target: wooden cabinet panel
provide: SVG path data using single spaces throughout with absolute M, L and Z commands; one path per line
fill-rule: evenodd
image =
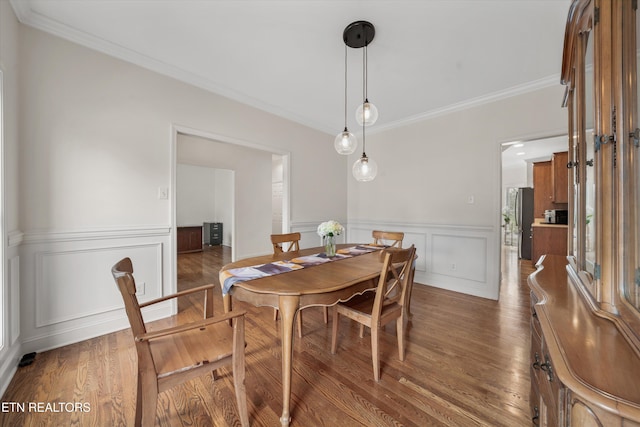
M 532 228 L 532 258 L 533 264 L 537 262 L 541 256 L 546 254 L 553 255 L 567 255 L 567 237 L 568 227 L 559 225 L 534 225 Z
M 539 270 L 528 278 L 532 293 L 531 299 L 534 311 L 531 323 L 531 351 L 532 357 L 531 380 L 536 386 L 531 388 L 538 394 L 539 425 L 559 425 L 569 427 L 601 426 L 640 427 L 640 388 L 636 380 L 640 377 L 640 359 L 635 350 L 618 330 L 613 318 L 600 312 L 596 314 L 590 304 L 585 303 L 583 291 L 576 286 L 567 270 L 567 260 L 565 256 L 546 256 Z M 537 369 L 535 355 L 538 349 L 541 358 Z M 532 417 L 536 415 L 535 406 L 532 410 Z
M 202 226 L 190 226 L 188 227 L 177 227 L 177 252 L 180 253 L 193 252 L 202 251 Z
M 568 159 L 568 152 L 559 152 L 553 154 L 552 161 L 552 168 L 553 172 L 552 176 L 553 202 L 556 203 L 568 203 L 568 181 L 569 171 L 567 167 Z
M 552 166 L 551 161 L 546 161 L 544 162 L 537 162 L 533 164 L 533 175 L 534 197 L 534 218 L 544 218 L 544 214 L 545 210 L 556 209 L 552 199 L 553 198 L 552 181 Z
M 533 163 L 534 210 L 534 218 L 544 218 L 544 214 L 545 210 L 561 209 L 567 209 L 568 205 L 568 170 L 566 166 L 567 162 L 567 152 L 554 153 L 554 160 Z M 557 159 L 555 154 L 558 155 Z

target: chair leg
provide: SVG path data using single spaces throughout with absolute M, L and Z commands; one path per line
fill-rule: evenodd
M 328 307 L 324 306 L 323 309 L 324 323 L 327 324 L 328 322 Z
M 244 329 L 244 318 L 234 319 L 233 350 L 232 367 L 235 393 L 238 407 L 238 412 L 241 424 L 244 427 L 249 427 L 248 410 L 246 397 L 245 376 Z
M 137 388 L 136 401 L 135 412 L 134 427 L 140 427 L 142 424 L 142 417 L 143 399 L 142 392 L 143 394 L 142 379 L 140 373 L 138 373 L 137 380 Z
M 404 361 L 405 354 L 404 341 L 404 318 L 405 317 L 401 316 L 396 319 L 396 323 L 397 335 L 398 345 L 399 357 L 400 361 Z
M 380 329 L 374 325 L 372 325 L 371 330 L 371 338 L 372 358 L 374 374 L 374 379 L 377 383 L 380 379 L 380 372 L 379 349 L 379 333 Z
M 278 309 L 275 309 L 274 307 L 274 314 L 273 319 L 275 322 L 278 318 Z
M 334 306 L 333 311 L 332 330 L 331 351 L 332 354 L 336 354 L 337 345 L 338 325 L 338 311 L 337 306 Z
M 364 337 L 364 330 L 365 326 L 364 324 L 360 324 L 359 327 L 359 337 L 362 338 Z
M 136 423 L 140 417 L 141 427 L 151 427 L 155 425 L 158 391 L 158 386 L 156 378 L 144 378 L 144 375 L 143 375 L 138 377 L 138 389 L 137 406 L 139 405 L 136 414 Z M 138 415 L 138 409 L 140 409 L 140 415 Z

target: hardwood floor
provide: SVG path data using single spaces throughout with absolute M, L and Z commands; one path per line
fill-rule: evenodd
M 414 287 L 412 305 L 413 318 L 408 327 L 406 361 L 398 361 L 394 325 L 389 325 L 381 336 L 381 382 L 373 381 L 369 334 L 360 340 L 357 326 L 342 319 L 337 355 L 330 354 L 331 325 L 324 324 L 321 310 L 306 310 L 304 318 L 304 337 L 294 341 L 294 371 L 292 383 L 292 426 L 531 426 L 528 401 L 529 389 L 529 293 L 525 278 L 533 271 L 530 261 L 515 262 L 516 268 L 509 268 L 517 254 L 506 249 L 500 301 L 487 300 L 420 285 Z M 19 368 L 1 402 L 25 403 L 26 411 L 0 411 L 0 426 L 131 426 L 134 414 L 136 357 L 130 330 L 124 330 L 39 354 L 32 365 Z M 280 333 L 271 308 L 256 308 L 237 301 L 236 306 L 247 310 L 247 387 L 250 421 L 253 426 L 278 426 L 282 402 L 280 372 Z M 230 372 L 221 372 L 221 377 L 214 383 L 211 376 L 205 376 L 161 394 L 157 409 L 157 424 L 163 426 L 216 426 L 239 425 Z M 205 252 L 179 255 L 179 285 L 181 289 L 217 281 L 218 268 L 230 260 L 230 248 L 216 247 Z M 178 315 L 163 322 L 195 316 L 202 304 L 199 299 L 180 304 Z M 67 411 L 66 402 L 84 404 L 83 411 Z M 43 411 L 28 411 L 30 402 L 42 405 Z M 215 301 L 215 310 L 222 311 L 221 297 Z M 57 405 L 47 411 L 46 403 Z

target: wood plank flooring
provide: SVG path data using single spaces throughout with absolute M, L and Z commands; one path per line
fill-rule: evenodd
M 370 333 L 360 340 L 357 326 L 342 318 L 337 355 L 330 354 L 331 325 L 324 324 L 321 309 L 305 309 L 303 337 L 294 341 L 291 427 L 345 426 L 531 426 L 528 402 L 529 386 L 529 293 L 525 277 L 533 271 L 530 260 L 518 263 L 515 252 L 507 250 L 504 254 L 503 281 L 500 301 L 487 300 L 420 285 L 414 287 L 412 305 L 413 318 L 408 327 L 406 360 L 401 363 L 398 358 L 394 325 L 389 325 L 382 334 L 381 353 L 381 382 L 375 383 L 372 372 Z M 26 411 L 0 411 L 0 426 L 132 426 L 134 413 L 136 356 L 130 330 L 124 330 L 39 354 L 32 365 L 19 369 L 1 400 L 5 403 L 24 403 Z M 253 307 L 237 301 L 236 306 L 247 310 L 247 387 L 250 421 L 253 426 L 278 426 L 282 407 L 280 337 L 279 324 L 273 320 L 273 309 Z M 217 381 L 205 376 L 161 394 L 157 408 L 157 424 L 163 426 L 239 426 L 230 372 L 224 370 Z M 178 280 L 181 289 L 217 281 L 218 268 L 231 260 L 229 248 L 215 247 L 200 253 L 179 255 Z M 180 303 L 178 316 L 162 322 L 173 322 L 199 315 L 202 303 L 198 298 Z M 71 411 L 64 403 L 81 403 L 85 411 Z M 29 410 L 29 403 L 40 404 L 43 411 Z M 215 311 L 222 311 L 221 298 L 216 298 Z

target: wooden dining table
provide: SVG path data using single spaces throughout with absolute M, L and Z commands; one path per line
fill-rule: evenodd
M 290 407 L 294 329 L 294 320 L 299 310 L 311 306 L 330 306 L 368 291 L 375 291 L 382 266 L 382 260 L 380 251 L 368 253 L 304 268 L 302 269 L 246 281 L 235 283 L 223 297 L 224 311 L 229 312 L 232 307 L 232 298 L 259 306 L 266 306 L 276 308 L 280 311 L 281 318 L 282 380 L 283 406 L 280 422 L 283 427 L 290 426 Z M 324 251 L 323 246 L 293 252 L 248 258 L 225 265 L 220 272 L 221 283 L 223 283 L 223 271 L 286 260 L 301 256 L 316 254 Z M 357 244 L 337 244 L 338 249 L 357 246 Z

